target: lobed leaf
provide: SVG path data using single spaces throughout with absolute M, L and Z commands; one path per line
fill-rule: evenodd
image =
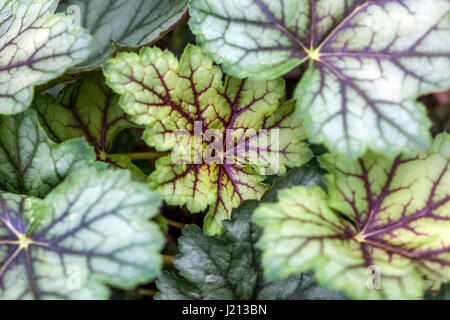
M 450 134 L 440 134 L 435 140 L 431 151 L 426 154 L 422 153 L 413 157 L 399 156 L 394 159 L 368 154 L 360 160 L 350 162 L 341 156 L 328 154 L 321 157 L 321 162 L 330 173 L 325 176 L 328 194 L 316 187 L 309 188 L 297 187 L 281 191 L 277 204 L 264 204 L 255 211 L 254 221 L 266 228 L 259 244 L 264 252 L 263 262 L 267 276 L 271 279 L 283 278 L 289 275 L 314 269 L 318 282 L 328 288 L 345 290 L 352 297 L 361 299 L 420 299 L 425 289 L 436 287 L 450 279 L 450 194 L 449 190 L 450 174 Z
M 58 145 L 50 141 L 39 124 L 34 111 L 29 110 L 23 113 L 12 116 L 0 116 L 0 190 L 37 197 L 43 197 L 55 187 L 66 179 L 70 179 L 83 170 L 90 167 L 104 168 L 100 163 L 96 163 L 96 157 L 94 152 L 84 140 L 76 139 L 64 142 Z
M 161 267 L 161 258 L 159 252 L 163 245 L 164 239 L 156 224 L 148 219 L 155 216 L 160 203 L 160 198 L 143 184 L 131 182 L 129 173 L 125 171 L 104 171 L 99 173 L 91 169 L 60 185 L 43 200 L 5 193 L 0 193 L 0 299 L 104 299 L 109 297 L 109 290 L 106 284 L 129 290 L 139 283 L 147 282 L 155 277 Z
M 79 13 L 82 26 L 88 29 L 95 39 L 94 49 L 88 59 L 79 64 L 71 70 L 78 71 L 85 71 L 95 69 L 101 66 L 111 57 L 115 50 L 115 45 L 133 47 L 138 47 L 152 43 L 159 39 L 179 22 L 187 11 L 188 0 L 135 0 L 131 1 L 127 0 L 70 0 L 65 4 L 61 4 L 59 10 L 65 12 L 69 11 L 74 13 L 75 19 Z
M 450 67 L 450 3 L 445 0 L 274 0 L 232 0 L 228 1 L 192 0 L 190 9 L 192 30 L 197 36 L 197 40 L 208 55 L 223 65 L 225 71 L 235 76 L 259 79 L 274 79 L 308 60 L 309 68 L 297 88 L 296 93 L 298 113 L 304 118 L 310 140 L 315 143 L 325 143 L 330 151 L 344 153 L 351 161 L 363 155 L 367 149 L 394 157 L 397 153 L 426 151 L 430 147 L 431 136 L 428 131 L 430 124 L 423 106 L 415 101 L 418 96 L 450 88 L 450 78 L 447 71 Z
M 83 61 L 88 55 L 93 42 L 88 33 L 72 23 L 71 19 L 61 14 L 54 14 L 58 3 L 58 0 L 0 0 L 0 76 L 1 80 L 0 87 L 0 114 L 15 114 L 26 110 L 32 102 L 34 92 L 33 87 L 47 82 L 63 74 L 65 70 Z
M 186 205 L 191 212 L 202 211 L 209 207 L 204 226 L 207 233 L 218 233 L 223 231 L 221 221 L 230 217 L 231 210 L 245 200 L 260 199 L 268 187 L 262 182 L 265 174 L 284 173 L 287 167 L 300 166 L 308 161 L 312 155 L 306 144 L 302 121 L 295 116 L 293 101 L 280 102 L 284 95 L 284 83 L 282 79 L 267 81 L 240 80 L 229 76 L 222 82 L 222 72 L 197 47 L 189 45 L 179 61 L 169 52 L 154 48 L 144 48 L 139 55 L 132 53 L 122 53 L 107 63 L 104 68 L 108 85 L 121 95 L 120 105 L 132 118 L 134 122 L 147 126 L 144 135 L 144 140 L 159 151 L 172 150 L 172 154 L 157 160 L 155 171 L 149 176 L 149 183 L 171 205 Z

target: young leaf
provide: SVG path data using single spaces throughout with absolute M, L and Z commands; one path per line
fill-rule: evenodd
M 317 298 L 338 297 L 327 290 L 320 288 L 310 275 L 293 276 L 285 280 L 279 281 L 268 281 L 264 279 L 261 263 L 261 251 L 255 246 L 262 230 L 251 222 L 251 214 L 258 205 L 258 201 L 247 201 L 233 212 L 233 222 L 224 221 L 225 233 L 223 238 L 219 238 L 203 235 L 202 231 L 194 226 L 188 226 L 183 231 L 183 236 L 179 241 L 181 254 L 174 259 L 174 263 L 180 274 L 166 272 L 160 275 L 157 281 L 157 285 L 161 292 L 156 295 L 154 299 L 241 299 L 288 299 L 294 295 L 299 298 L 315 299 Z M 262 199 L 263 203 L 276 201 L 276 195 L 279 189 L 289 185 L 316 185 L 320 180 L 320 174 L 312 167 L 306 166 L 301 168 L 291 170 L 286 178 L 277 180 L 271 190 L 266 193 Z
M 211 0 L 192 0 L 190 9 L 192 30 L 198 35 L 197 39 L 208 55 L 223 65 L 226 72 L 239 77 L 252 77 L 258 79 L 271 79 L 281 75 L 303 62 L 309 61 L 310 66 L 296 90 L 298 112 L 305 118 L 309 139 L 316 143 L 324 143 L 331 151 L 344 153 L 352 160 L 362 155 L 368 149 L 395 157 L 399 152 L 415 152 L 428 150 L 431 138 L 428 131 L 430 124 L 423 106 L 415 101 L 418 96 L 450 87 L 450 78 L 447 71 L 450 67 L 450 21 L 449 16 L 450 2 L 446 0 L 322 0 L 318 1 L 296 0 L 232 0 L 223 2 Z
M 32 100 L 34 91 L 32 87 L 46 82 L 63 74 L 65 70 L 84 60 L 89 54 L 90 47 L 93 43 L 91 38 L 85 30 L 75 26 L 69 17 L 60 14 L 54 15 L 58 2 L 57 0 L 3 0 L 0 4 L 0 13 L 2 17 L 0 25 L 0 76 L 2 80 L 0 84 L 0 114 L 15 114 L 23 111 L 28 108 Z
M 89 73 L 74 83 L 67 85 L 64 89 L 60 91 L 56 99 L 49 94 L 37 96 L 33 102 L 33 107 L 38 113 L 40 122 L 48 134 L 51 139 L 59 143 L 74 138 L 83 137 L 94 147 L 96 152 L 100 159 L 105 160 L 114 139 L 119 132 L 124 129 L 137 126 L 127 120 L 126 115 L 120 107 L 118 102 L 119 98 L 105 83 L 105 79 L 101 73 Z
M 155 277 L 161 267 L 161 258 L 159 252 L 164 242 L 163 237 L 155 223 L 149 221 L 149 218 L 154 217 L 160 204 L 160 198 L 143 184 L 131 182 L 129 173 L 125 171 L 104 171 L 99 173 L 94 170 L 87 170 L 70 181 L 64 182 L 42 200 L 4 193 L 0 193 L 0 299 L 103 299 L 109 297 L 109 290 L 105 284 L 129 290 L 139 283 L 147 282 Z
M 77 71 L 85 71 L 95 69 L 103 65 L 112 55 L 115 47 L 112 42 L 121 46 L 138 47 L 157 41 L 160 38 L 180 21 L 187 10 L 188 0 L 135 0 L 131 1 L 127 0 L 70 0 L 65 4 L 60 5 L 59 11 L 68 12 L 73 12 L 75 19 L 79 18 L 82 26 L 88 29 L 95 38 L 95 45 L 91 54 L 88 59 L 74 68 Z
M 150 175 L 149 182 L 170 205 L 186 205 L 191 212 L 198 212 L 210 207 L 204 226 L 209 234 L 223 231 L 221 221 L 229 218 L 231 210 L 245 200 L 261 198 L 268 187 L 262 183 L 266 169 L 270 169 L 272 173 L 283 173 L 286 167 L 301 166 L 311 158 L 311 152 L 303 141 L 305 137 L 302 121 L 295 116 L 293 102 L 289 101 L 281 104 L 280 100 L 284 95 L 284 83 L 282 79 L 267 81 L 241 80 L 227 76 L 223 85 L 221 70 L 205 57 L 199 48 L 189 45 L 179 61 L 169 52 L 154 48 L 144 48 L 139 55 L 132 53 L 122 53 L 107 63 L 104 69 L 108 85 L 121 95 L 120 104 L 136 123 L 147 125 L 143 140 L 160 151 L 173 150 L 172 155 L 159 159 L 156 164 L 156 170 Z
M 104 168 L 100 163 L 96 163 L 96 157 L 94 152 L 84 140 L 78 139 L 65 142 L 58 145 L 49 140 L 39 124 L 34 110 L 29 110 L 15 116 L 0 116 L 0 190 L 38 197 L 43 197 L 55 187 L 66 179 L 70 179 L 86 168 L 95 166 L 100 169 Z
M 330 172 L 325 178 L 330 195 L 315 187 L 308 189 L 297 187 L 281 191 L 277 204 L 264 204 L 254 212 L 254 221 L 266 228 L 259 244 L 264 252 L 263 262 L 267 276 L 273 280 L 313 268 L 318 282 L 328 288 L 345 290 L 351 297 L 367 299 L 403 299 L 420 298 L 424 290 L 450 280 L 450 194 L 449 190 L 450 176 L 450 134 L 441 134 L 435 140 L 430 153 L 411 157 L 399 156 L 394 159 L 368 154 L 359 161 L 350 162 L 337 155 L 324 155 L 321 162 Z

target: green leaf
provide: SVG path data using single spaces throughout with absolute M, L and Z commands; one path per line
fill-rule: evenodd
M 79 13 L 82 26 L 88 29 L 95 38 L 95 45 L 91 54 L 87 60 L 82 63 L 77 65 L 73 70 L 78 71 L 85 71 L 95 69 L 103 65 L 112 55 L 115 50 L 114 43 L 120 46 L 134 47 L 138 47 L 155 42 L 182 20 L 183 15 L 187 12 L 188 0 L 135 0 L 131 1 L 127 0 L 70 0 L 65 4 L 60 5 L 59 11 L 73 11 L 75 15 Z
M 290 298 L 290 300 L 348 300 L 349 298 L 341 291 L 328 290 L 318 285 L 312 273 L 305 273 L 300 276 L 300 284 L 293 295 Z
M 437 287 L 442 283 L 450 280 L 450 195 L 448 186 L 450 182 L 450 134 L 441 134 L 435 140 L 431 151 L 427 154 L 419 154 L 413 157 L 399 156 L 394 159 L 368 154 L 362 160 L 350 162 L 341 156 L 329 154 L 321 157 L 321 162 L 330 173 L 324 177 L 330 194 L 316 187 L 308 189 L 300 187 L 283 190 L 279 196 L 279 202 L 275 204 L 264 204 L 254 212 L 254 221 L 266 229 L 259 243 L 264 252 L 263 263 L 267 276 L 271 279 L 278 279 L 293 274 L 313 269 L 320 284 L 331 289 L 345 290 L 351 297 L 362 299 L 419 299 L 427 288 Z
M 265 81 L 240 80 L 229 76 L 222 82 L 222 72 L 197 47 L 189 45 L 179 61 L 169 52 L 154 48 L 144 48 L 139 55 L 132 53 L 122 53 L 107 63 L 104 69 L 108 85 L 121 95 L 120 104 L 136 123 L 148 126 L 144 134 L 144 140 L 159 151 L 172 150 L 172 154 L 157 160 L 156 169 L 149 177 L 150 186 L 156 189 L 170 205 L 186 205 L 191 212 L 198 212 L 210 207 L 203 227 L 210 234 L 223 232 L 221 220 L 229 219 L 231 211 L 245 200 L 259 199 L 269 187 L 262 182 L 265 174 L 284 173 L 287 167 L 297 167 L 307 162 L 312 155 L 306 144 L 302 121 L 295 116 L 293 101 L 283 103 L 279 101 L 284 97 L 284 81 L 280 79 Z
M 228 1 L 192 0 L 190 9 L 192 29 L 205 52 L 217 62 L 223 64 L 224 70 L 235 76 L 259 79 L 272 79 L 305 62 L 309 62 L 309 69 L 300 82 L 295 93 L 298 112 L 305 119 L 309 140 L 315 143 L 323 143 L 333 152 L 345 153 L 351 161 L 364 154 L 367 149 L 394 157 L 401 152 L 413 153 L 427 150 L 430 145 L 431 137 L 428 131 L 430 124 L 423 106 L 415 101 L 418 96 L 450 88 L 450 53 L 448 44 L 450 40 L 450 3 L 446 0 L 384 0 L 380 1 L 358 0 L 232 0 Z
M 105 84 L 105 80 L 101 73 L 88 73 L 79 80 L 66 86 L 61 90 L 56 98 L 49 94 L 37 96 L 33 102 L 33 107 L 38 113 L 40 122 L 43 127 L 52 140 L 59 143 L 65 141 L 75 138 L 83 137 L 94 147 L 97 154 L 102 160 L 106 160 L 107 154 L 110 149 L 114 139 L 120 131 L 126 128 L 137 127 L 127 120 L 126 114 L 122 110 L 119 105 L 119 97 Z
M 183 299 L 208 300 L 251 300 L 284 299 L 289 298 L 294 292 L 299 284 L 299 277 L 292 277 L 281 281 L 267 282 L 262 279 L 262 274 L 259 263 L 259 256 L 256 252 L 252 252 L 252 246 L 256 245 L 253 231 L 249 222 L 251 216 L 247 214 L 239 217 L 248 221 L 236 221 L 233 226 L 235 230 L 228 232 L 226 240 L 204 235 L 201 229 L 195 226 L 187 226 L 183 231 L 183 236 L 179 243 L 182 254 L 174 259 L 175 264 L 185 279 L 178 275 L 172 274 L 166 272 L 161 275 L 157 282 L 159 289 L 163 291 L 154 298 L 166 300 Z
M 243 300 L 254 299 L 287 299 L 293 296 L 300 299 L 318 299 L 339 296 L 334 293 L 318 287 L 311 275 L 294 276 L 281 281 L 268 281 L 264 279 L 261 263 L 261 252 L 255 245 L 263 230 L 251 222 L 251 214 L 258 205 L 258 201 L 247 201 L 238 209 L 234 210 L 232 222 L 224 221 L 225 233 L 222 238 L 203 235 L 202 231 L 194 226 L 187 226 L 183 231 L 183 235 L 179 242 L 181 254 L 174 258 L 174 263 L 179 272 L 178 274 L 165 272 L 158 277 L 157 284 L 160 291 L 154 298 L 163 300 L 184 299 L 238 299 Z M 262 202 L 275 202 L 278 190 L 289 185 L 314 185 L 320 182 L 320 174 L 311 165 L 291 170 L 286 178 L 277 180 L 271 190 L 264 195 Z
M 58 145 L 49 140 L 45 133 L 39 125 L 36 115 L 32 109 L 14 116 L 0 116 L 0 190 L 38 197 L 43 197 L 55 187 L 66 179 L 70 179 L 86 168 L 95 166 L 100 169 L 104 168 L 100 163 L 96 163 L 96 157 L 94 152 L 84 140 L 78 139 L 67 141 Z
M 118 154 L 120 155 L 108 155 L 108 158 L 105 160 L 110 164 L 111 164 L 113 168 L 123 169 L 127 169 L 131 172 L 133 180 L 135 181 L 142 182 L 146 182 L 148 178 L 147 175 L 144 174 L 142 170 L 132 163 L 131 159 L 127 156 Z
M 5 193 L 0 193 L 0 299 L 104 299 L 109 297 L 109 290 L 105 284 L 129 290 L 138 284 L 147 282 L 154 278 L 159 271 L 161 264 L 160 251 L 164 243 L 164 239 L 156 224 L 148 220 L 156 215 L 161 201 L 159 197 L 144 185 L 130 181 L 130 174 L 125 171 L 103 171 L 99 173 L 91 169 L 60 185 L 42 200 Z
M 85 30 L 75 26 L 70 18 L 60 14 L 53 14 L 58 4 L 58 0 L 1 0 L 0 5 L 0 76 L 2 80 L 0 84 L 0 114 L 15 114 L 26 110 L 32 102 L 34 92 L 33 87 L 47 82 L 63 74 L 65 70 L 84 60 L 89 54 L 90 49 L 93 43 L 91 38 Z

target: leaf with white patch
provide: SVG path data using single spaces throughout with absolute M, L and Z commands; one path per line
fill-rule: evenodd
M 192 29 L 197 36 L 197 40 L 208 55 L 223 66 L 225 71 L 235 76 L 259 79 L 272 79 L 307 61 L 310 65 L 296 91 L 298 113 L 304 118 L 309 138 L 313 143 L 324 143 L 331 151 L 344 153 L 351 161 L 364 154 L 367 149 L 394 157 L 400 152 L 414 153 L 427 150 L 430 145 L 431 137 L 428 131 L 430 124 L 423 105 L 415 101 L 421 95 L 450 88 L 450 49 L 450 2 L 446 0 L 314 0 L 232 0 L 228 1 L 192 0 L 190 9 Z
M 130 122 L 118 103 L 119 97 L 105 84 L 105 80 L 101 73 L 88 73 L 77 81 L 64 87 L 59 93 L 56 99 L 49 94 L 37 96 L 33 102 L 33 108 L 37 111 L 40 122 L 50 138 L 54 141 L 60 143 L 71 139 L 84 137 L 94 148 L 99 158 L 106 161 L 114 139 L 123 129 L 137 127 Z

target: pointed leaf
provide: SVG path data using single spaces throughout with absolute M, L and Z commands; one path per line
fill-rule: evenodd
M 42 84 L 63 74 L 65 70 L 84 60 L 89 54 L 90 48 L 93 43 L 91 38 L 85 30 L 75 26 L 70 18 L 60 14 L 54 15 L 58 2 L 57 0 L 1 0 L 0 5 L 0 57 L 0 76 L 2 80 L 0 86 L 0 114 L 13 114 L 21 112 L 28 108 L 33 98 L 34 86 Z
M 324 143 L 331 151 L 345 153 L 349 159 L 355 159 L 369 149 L 395 157 L 400 152 L 415 152 L 428 150 L 431 139 L 428 131 L 430 124 L 423 106 L 414 101 L 418 96 L 449 88 L 450 51 L 448 45 L 450 41 L 450 3 L 446 0 L 321 0 L 317 1 L 297 0 L 232 0 L 223 2 L 211 0 L 193 0 L 191 4 L 191 26 L 199 42 L 208 55 L 224 65 L 224 70 L 235 76 L 262 79 L 271 79 L 281 75 L 307 60 L 311 66 L 296 89 L 297 105 L 300 115 L 305 118 L 310 140 L 316 143 Z
M 66 179 L 70 179 L 86 168 L 95 166 L 100 169 L 104 168 L 100 163 L 96 163 L 96 157 L 94 152 L 84 140 L 78 139 L 65 142 L 58 145 L 49 140 L 39 124 L 34 111 L 30 110 L 14 116 L 0 116 L 0 189 L 10 192 L 24 194 L 37 197 L 43 197 L 55 187 Z
M 299 166 L 311 159 L 311 152 L 303 141 L 305 137 L 302 121 L 295 116 L 292 100 L 281 104 L 280 100 L 284 95 L 284 83 L 282 79 L 262 81 L 241 80 L 227 76 L 222 84 L 222 73 L 197 47 L 190 45 L 186 49 L 179 62 L 172 53 L 155 48 L 144 48 L 139 55 L 132 53 L 122 53 L 107 63 L 104 69 L 108 85 L 121 95 L 120 104 L 136 123 L 147 125 L 143 140 L 160 151 L 172 150 L 172 154 L 158 160 L 155 171 L 149 177 L 150 185 L 158 191 L 170 205 L 186 205 L 191 212 L 198 212 L 210 207 L 204 226 L 207 233 L 218 233 L 222 231 L 221 221 L 230 217 L 231 210 L 245 200 L 261 198 L 268 187 L 262 183 L 265 174 L 284 173 L 286 168 Z
M 161 259 L 159 252 L 163 244 L 163 237 L 156 224 L 147 220 L 156 215 L 160 202 L 160 198 L 143 184 L 131 182 L 129 173 L 125 171 L 105 171 L 98 173 L 94 170 L 88 170 L 75 178 L 60 185 L 43 200 L 32 199 L 5 193 L 0 194 L 0 299 L 104 299 L 109 297 L 109 290 L 104 283 L 129 290 L 139 283 L 144 283 L 154 278 L 160 269 Z
M 278 204 L 264 204 L 255 211 L 254 220 L 266 229 L 259 244 L 263 249 L 265 270 L 269 278 L 277 279 L 313 268 L 320 284 L 333 289 L 342 289 L 355 298 L 372 299 L 419 299 L 427 288 L 438 287 L 440 283 L 450 280 L 450 194 L 448 186 L 450 182 L 450 134 L 441 134 L 435 140 L 431 152 L 412 157 L 399 156 L 394 159 L 369 154 L 358 161 L 350 162 L 337 155 L 324 155 L 321 162 L 330 172 L 325 178 L 329 194 L 316 187 L 309 189 L 298 187 L 281 191 Z
M 88 59 L 74 68 L 77 71 L 85 71 L 95 69 L 101 66 L 110 58 L 114 51 L 114 46 L 111 41 L 121 46 L 138 47 L 157 41 L 159 39 L 179 22 L 187 11 L 188 0 L 135 0 L 131 1 L 127 0 L 70 0 L 60 6 L 59 10 L 63 12 L 69 11 L 82 16 L 80 18 L 82 26 L 88 29 L 95 38 L 95 45 L 91 54 Z

